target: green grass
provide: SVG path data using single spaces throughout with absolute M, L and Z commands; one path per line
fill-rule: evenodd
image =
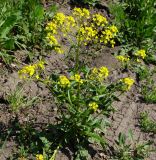
M 6 100 L 8 101 L 11 111 L 16 113 L 22 109 L 23 108 L 24 108 L 32 106 L 39 100 L 38 97 L 32 97 L 34 98 L 26 97 L 23 95 L 23 89 L 19 88 L 16 88 L 16 90 L 11 92 L 6 96 Z
M 146 112 L 142 112 L 140 115 L 140 122 L 139 120 L 141 130 L 145 132 L 149 132 L 147 133 L 151 132 L 155 134 L 156 134 L 156 122 L 155 121 L 150 119 L 149 114 Z
M 12 62 L 13 51 L 18 50 L 27 50 L 33 53 L 33 49 L 40 50 L 44 49 L 45 47 L 44 37 L 45 25 L 45 24 L 51 16 L 52 17 L 57 8 L 55 5 L 53 5 L 45 11 L 45 9 L 43 5 L 41 5 L 40 0 L 14 0 L 16 1 L 8 0 L 4 0 L 6 1 L 1 1 L 0 6 L 1 13 L 0 14 L 0 58 L 2 58 L 4 62 L 8 64 Z
M 154 31 L 155 29 L 156 24 L 155 17 L 156 17 L 155 0 L 149 0 L 151 1 L 143 0 L 119 0 L 110 5 L 110 10 L 111 12 L 114 16 L 114 22 L 119 28 L 122 33 L 122 35 L 121 42 L 125 44 L 129 43 L 140 48 L 141 47 L 148 47 L 148 42 L 149 40 L 156 41 L 156 32 Z

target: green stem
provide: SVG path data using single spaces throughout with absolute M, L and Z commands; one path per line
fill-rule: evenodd
M 80 106 L 79 102 L 80 104 L 80 84 L 79 82 L 77 91 L 78 103 L 78 110 Z
M 59 144 L 56 149 L 55 149 L 53 154 L 51 158 L 49 159 L 51 160 L 55 160 L 56 156 L 56 155 L 58 151 L 61 146 L 61 144 Z
M 3 150 L 6 144 L 7 140 L 9 137 L 12 131 L 12 127 L 8 132 L 8 135 L 6 137 L 4 142 L 0 148 L 1 152 L 0 150 L 0 154 Z
M 75 61 L 76 61 L 75 68 L 75 73 L 77 73 L 79 69 L 79 56 L 80 52 L 79 54 L 80 50 L 80 42 L 78 42 L 78 44 L 76 48 L 76 54 Z

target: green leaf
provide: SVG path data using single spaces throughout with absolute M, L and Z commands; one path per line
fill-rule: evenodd
M 119 141 L 119 145 L 124 145 L 126 141 L 126 135 L 122 133 L 119 133 L 119 138 L 118 136 Z
M 46 13 L 45 13 L 48 18 L 52 18 L 58 9 L 59 8 L 55 5 L 53 5 L 48 9 L 46 11 Z
M 133 140 L 133 133 L 131 129 L 129 129 L 128 133 L 128 137 L 131 139 L 129 140 Z
M 11 50 L 12 50 L 16 47 L 14 46 L 15 42 L 14 39 L 8 39 L 10 40 L 6 40 L 3 46 L 5 48 Z
M 89 132 L 85 132 L 87 136 L 88 136 L 92 139 L 96 141 L 98 143 L 100 143 L 103 148 L 105 148 L 106 142 L 102 137 L 95 133 Z
M 3 24 L 0 29 L 0 38 L 6 38 L 7 36 L 7 35 L 17 22 L 20 18 L 20 16 L 19 12 L 15 14 L 8 17 L 7 18 L 5 22 Z
M 0 57 L 2 57 L 3 61 L 7 64 L 9 64 L 13 61 L 14 57 L 15 56 L 9 55 L 5 50 L 4 52 L 0 52 Z
M 40 5 L 39 5 L 35 7 L 34 12 L 34 18 L 36 18 L 36 20 L 43 20 L 44 18 L 44 8 Z

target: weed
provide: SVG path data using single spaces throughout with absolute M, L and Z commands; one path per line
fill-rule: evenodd
M 47 25 L 46 28 L 47 32 L 47 36 L 46 38 L 49 46 L 53 49 L 58 53 L 62 54 L 68 49 L 67 53 L 66 51 L 67 56 L 72 55 L 73 52 L 73 56 L 76 63 L 76 70 L 78 70 L 79 66 L 79 59 L 80 54 L 88 52 L 92 49 L 93 50 L 98 50 L 102 45 L 107 45 L 113 47 L 115 46 L 115 41 L 117 36 L 118 30 L 116 26 L 109 24 L 107 19 L 103 15 L 98 13 L 91 15 L 90 11 L 84 8 L 83 9 L 79 8 L 74 8 L 74 9 L 71 16 L 68 16 L 63 13 L 57 13 L 53 18 Z M 68 40 L 69 44 L 69 48 L 65 49 L 64 51 L 64 46 L 60 39 L 58 37 L 64 38 Z
M 1 50 L 3 51 L 0 51 L 0 56 L 5 64 L 11 64 L 11 63 L 15 58 L 16 57 L 10 54 L 5 50 Z
M 11 49 L 15 48 L 14 47 L 15 38 L 14 40 L 11 35 L 12 34 L 8 35 L 12 30 L 15 25 L 17 25 L 18 21 L 22 18 L 20 13 L 15 6 L 13 8 L 13 2 L 12 2 L 9 0 L 5 1 L 2 1 L 0 5 L 0 8 L 2 12 L 1 11 L 0 22 L 0 46 L 4 48 Z
M 118 159 L 125 160 L 131 160 L 132 159 L 131 154 L 131 144 L 126 144 L 126 135 L 122 133 L 120 133 L 118 137 L 118 140 L 116 142 L 116 152 L 115 150 L 116 154 L 116 157 L 118 157 Z
M 156 88 L 154 84 L 154 81 L 150 79 L 149 79 L 144 83 L 146 84 L 141 85 L 141 93 L 143 96 L 143 100 L 148 103 L 156 103 Z
M 151 149 L 151 144 L 154 142 L 152 142 L 148 141 L 150 142 L 145 142 L 141 144 L 142 143 L 139 143 L 137 144 L 135 149 L 133 153 L 134 153 L 134 160 L 141 160 L 146 158 L 149 157 L 149 153 L 154 151 L 155 150 Z
M 147 132 L 151 132 L 155 134 L 156 134 L 156 122 L 150 119 L 148 113 L 146 112 L 142 112 L 140 115 L 140 122 L 139 120 L 140 126 L 142 131 Z
M 108 124 L 105 117 L 100 117 L 100 115 L 104 115 L 108 116 L 113 109 L 111 103 L 116 100 L 115 92 L 121 90 L 122 86 L 124 86 L 124 90 L 129 90 L 134 82 L 131 82 L 131 79 L 125 79 L 129 81 L 122 81 L 112 84 L 105 84 L 103 80 L 107 78 L 109 71 L 106 67 L 96 68 L 91 69 L 87 68 L 83 69 L 80 74 L 73 72 L 70 73 L 71 75 L 69 79 L 67 76 L 61 75 L 52 75 L 49 84 L 50 89 L 56 98 L 58 107 L 58 113 L 60 122 L 57 127 L 61 134 L 61 138 L 59 141 L 59 146 L 63 146 L 66 144 L 70 144 L 71 140 L 75 145 L 75 150 L 76 150 L 75 154 L 84 154 L 75 156 L 82 157 L 80 159 L 86 155 L 87 155 L 87 150 L 86 146 L 90 143 L 96 142 L 100 144 L 105 148 L 106 143 L 105 139 L 101 137 L 101 133 L 107 128 Z M 79 76 L 83 74 L 83 77 Z
M 39 98 L 35 97 L 31 99 L 28 97 L 24 97 L 23 94 L 23 89 L 17 87 L 15 91 L 13 91 L 9 94 L 8 94 L 6 98 L 10 106 L 12 111 L 16 113 L 17 112 L 21 109 L 24 108 L 31 106 L 35 103 L 36 103 L 38 99 Z
M 125 70 L 126 68 L 126 70 L 130 70 L 136 73 L 141 74 L 141 70 L 142 72 L 144 69 L 144 72 L 146 72 L 142 74 L 147 74 L 147 71 L 146 67 L 145 67 L 144 62 L 147 59 L 148 55 L 146 51 L 147 50 L 142 49 L 138 49 L 138 47 L 135 47 L 131 45 L 124 45 L 116 54 L 115 52 L 115 57 L 121 64 L 121 68 Z M 146 69 L 146 70 L 146 71 L 145 70 Z
M 45 137 L 40 137 L 41 140 L 43 144 L 43 157 L 48 160 L 50 157 L 48 156 L 52 154 L 51 147 L 52 143 L 48 141 L 49 140 Z M 55 151 L 54 150 L 54 152 L 55 152 Z
M 55 148 L 51 159 L 54 159 L 58 149 L 71 144 L 74 144 L 73 148 L 76 159 L 85 159 L 88 155 L 88 147 L 90 143 L 99 143 L 104 149 L 107 143 L 105 139 L 102 135 L 109 124 L 107 118 L 113 110 L 112 102 L 118 99 L 118 96 L 131 89 L 131 88 L 135 81 L 131 78 L 127 77 L 110 84 L 105 81 L 109 75 L 109 71 L 107 67 L 103 66 L 98 68 L 95 67 L 91 69 L 80 65 L 80 56 L 83 52 L 83 48 L 86 48 L 89 52 L 93 47 L 93 43 L 95 48 L 101 48 L 102 44 L 114 47 L 118 29 L 113 25 L 109 25 L 107 19 L 100 14 L 91 15 L 88 9 L 82 8 L 75 8 L 73 11 L 72 16 L 68 16 L 62 13 L 57 13 L 50 22 L 46 26 L 48 45 L 58 53 L 62 54 L 67 50 L 63 50 L 64 46 L 58 37 L 65 38 L 69 40 L 70 47 L 74 52 L 75 63 L 74 67 L 67 70 L 66 74 L 53 74 L 47 78 L 38 78 L 37 80 L 47 85 L 55 98 L 55 101 L 58 108 L 58 123 L 54 126 L 58 134 L 55 143 L 52 144 Z M 36 68 L 41 72 L 43 67 L 36 67 L 39 66 L 35 64 L 23 67 L 23 69 L 18 72 L 20 76 L 25 76 L 25 78 L 33 78 L 36 74 Z M 45 155 L 37 155 L 42 157 Z
M 145 60 L 145 62 L 149 64 L 153 64 L 156 65 L 156 56 L 154 54 L 150 54 L 150 56 L 149 54 Z
M 26 158 L 28 155 L 28 150 L 26 149 L 25 148 L 23 145 L 19 147 L 18 151 L 19 155 L 19 159 L 21 160 Z
M 150 72 L 148 67 L 144 65 L 139 65 L 141 66 L 138 66 L 136 71 L 138 78 L 140 81 L 148 79 L 151 75 L 153 73 Z
M 132 132 L 128 132 L 130 133 L 128 137 L 129 142 L 127 142 L 127 136 L 125 134 L 121 133 L 119 134 L 118 139 L 116 142 L 116 147 L 115 151 L 116 155 L 115 158 L 119 160 L 141 160 L 146 158 L 150 155 L 148 154 L 153 151 L 151 148 L 151 146 L 152 142 L 148 141 L 150 142 L 145 142 L 141 144 L 139 143 L 135 143 L 134 147 L 133 144 L 133 139 Z
M 156 15 L 155 8 L 155 0 L 145 1 L 147 0 L 136 0 L 138 1 L 130 0 L 119 0 L 114 4 L 110 5 L 111 11 L 111 12 L 114 16 L 115 20 L 115 22 L 120 29 L 121 32 L 123 32 L 122 36 L 124 41 L 121 42 L 126 43 L 128 43 L 133 44 L 133 45 L 138 47 L 147 46 L 147 42 L 150 38 L 153 41 L 155 41 L 155 29 L 156 23 L 155 19 Z
M 13 50 L 19 49 L 30 50 L 36 46 L 42 44 L 41 46 L 44 46 L 44 21 L 54 15 L 51 13 L 55 13 L 56 7 L 52 6 L 47 12 L 45 12 L 44 7 L 41 5 L 39 0 L 27 0 L 29 1 L 21 0 L 12 1 L 10 0 L 6 0 L 1 2 L 0 7 L 1 12 L 0 21 L 0 57 L 2 57 L 5 63 L 10 63 L 13 59 L 12 57 L 13 53 L 12 49 Z

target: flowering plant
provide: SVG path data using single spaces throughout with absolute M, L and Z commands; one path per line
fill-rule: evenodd
M 59 121 L 57 127 L 61 136 L 59 140 L 59 146 L 65 145 L 67 142 L 68 144 L 72 141 L 76 145 L 75 149 L 79 151 L 79 146 L 85 150 L 86 150 L 86 146 L 90 143 L 95 142 L 100 143 L 105 148 L 106 142 L 102 135 L 107 127 L 108 125 L 106 118 L 114 108 L 110 104 L 118 98 L 114 94 L 121 94 L 125 91 L 129 90 L 135 81 L 131 78 L 126 78 L 114 83 L 110 84 L 106 83 L 105 79 L 108 77 L 109 73 L 107 67 L 103 66 L 99 68 L 95 67 L 91 69 L 87 68 L 82 68 L 80 74 L 72 72 L 68 75 L 55 75 L 55 74 L 51 76 L 51 80 L 49 84 L 49 87 L 56 98 L 56 103 L 58 107 L 58 111 Z
M 95 68 L 90 69 L 87 67 L 79 67 L 79 55 L 82 53 L 81 48 L 86 47 L 90 48 L 95 45 L 101 47 L 101 45 L 110 45 L 114 48 L 115 42 L 114 40 L 117 35 L 118 30 L 114 25 L 110 25 L 105 17 L 99 14 L 90 15 L 90 12 L 86 9 L 75 8 L 71 16 L 67 16 L 62 13 L 58 13 L 54 16 L 52 21 L 48 23 L 46 28 L 47 32 L 47 39 L 49 43 L 54 50 L 59 53 L 64 53 L 63 44 L 61 41 L 62 37 L 65 37 L 70 43 L 70 48 L 74 48 L 75 54 L 75 68 L 70 70 L 66 75 L 56 74 L 52 74 L 50 78 L 47 80 L 35 76 L 38 71 L 44 69 L 44 65 L 39 63 L 25 67 L 19 71 L 19 75 L 22 76 L 35 77 L 42 82 L 46 83 L 53 95 L 57 106 L 58 116 L 59 121 L 56 125 L 57 133 L 58 133 L 56 142 L 54 144 L 54 148 L 57 148 L 54 152 L 54 156 L 59 148 L 71 142 L 75 144 L 75 149 L 77 154 L 82 152 L 79 150 L 85 150 L 90 143 L 95 142 L 100 143 L 104 148 L 106 144 L 105 140 L 102 136 L 108 124 L 106 120 L 106 116 L 108 116 L 113 109 L 111 105 L 113 101 L 117 100 L 117 94 L 121 94 L 125 91 L 129 90 L 134 82 L 134 80 L 130 78 L 126 78 L 117 82 L 112 83 L 108 83 L 105 81 L 110 73 L 107 67 L 103 66 L 99 68 L 93 67 Z M 79 155 L 82 160 L 84 155 Z
M 90 10 L 88 10 L 84 8 L 83 9 L 79 8 L 74 8 L 73 12 L 72 12 L 71 16 L 68 16 L 62 13 L 57 13 L 50 22 L 46 25 L 47 36 L 46 38 L 48 43 L 56 52 L 61 54 L 65 52 L 65 47 L 62 42 L 63 39 L 66 39 L 69 43 L 69 50 L 68 54 L 73 48 L 74 50 L 74 55 L 76 63 L 75 65 L 77 70 L 79 66 L 79 55 L 89 48 L 90 49 L 101 48 L 102 45 L 108 45 L 112 47 L 114 47 L 115 43 L 115 39 L 117 36 L 118 30 L 116 26 L 112 25 L 110 25 L 107 19 L 103 15 L 98 13 L 91 15 L 89 11 Z
M 121 67 L 124 69 L 130 69 L 136 72 L 137 69 L 138 71 L 138 67 L 142 66 L 143 64 L 144 66 L 144 60 L 146 60 L 147 56 L 148 58 L 147 51 L 144 49 L 139 49 L 135 47 L 136 48 L 127 46 L 123 48 L 119 51 L 119 53 L 114 57 L 121 63 Z

